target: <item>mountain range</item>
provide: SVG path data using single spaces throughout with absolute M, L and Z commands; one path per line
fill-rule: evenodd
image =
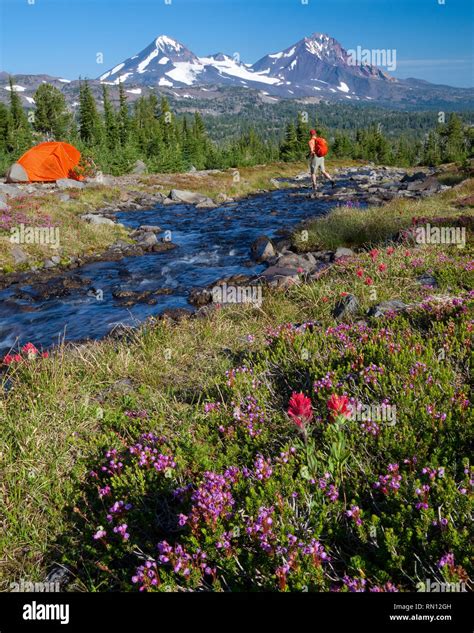
M 97 92 L 102 83 L 114 86 L 123 84 L 132 101 L 140 96 L 158 90 L 184 99 L 207 98 L 205 93 L 227 88 L 240 88 L 256 91 L 264 101 L 270 102 L 285 99 L 300 99 L 314 101 L 378 102 L 398 106 L 432 106 L 436 104 L 451 104 L 451 108 L 474 106 L 474 88 L 454 88 L 414 79 L 396 79 L 377 66 L 366 64 L 354 64 L 353 59 L 337 40 L 325 34 L 315 33 L 282 51 L 268 54 L 253 64 L 243 63 L 237 54 L 216 53 L 205 57 L 198 57 L 183 44 L 165 35 L 159 36 L 143 50 L 103 73 L 90 83 Z M 34 104 L 33 94 L 37 87 L 46 81 L 54 84 L 64 92 L 72 109 L 77 107 L 78 81 L 39 75 L 16 75 L 14 89 L 21 95 L 26 107 Z M 8 96 L 8 73 L 0 73 L 0 100 L 6 101 Z

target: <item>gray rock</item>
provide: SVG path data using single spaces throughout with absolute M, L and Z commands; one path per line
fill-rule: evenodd
M 73 179 L 65 178 L 64 179 L 60 179 L 56 181 L 56 185 L 61 189 L 81 189 L 85 188 L 85 184 L 82 182 Z
M 11 254 L 13 258 L 15 264 L 18 265 L 28 262 L 28 257 L 26 253 L 19 246 L 15 245 L 10 251 Z
M 113 176 L 104 175 L 102 172 L 98 172 L 95 177 L 89 177 L 84 180 L 84 184 L 89 187 L 96 186 L 110 186 L 114 184 L 114 180 Z
M 58 264 L 56 264 L 51 260 L 53 259 L 46 259 L 43 264 L 44 266 L 44 268 L 49 269 L 53 268 Z
M 29 178 L 27 173 L 23 166 L 18 163 L 13 163 L 8 170 L 6 174 L 6 183 L 29 183 Z
M 1 195 L 0 196 L 0 211 L 7 211 L 8 209 L 9 208 L 5 198 Z
M 52 262 L 56 264 L 60 264 L 61 260 L 61 258 L 57 255 L 55 255 L 50 258 Z
M 154 225 L 141 225 L 138 229 L 138 231 L 142 231 L 149 232 L 158 233 L 162 232 L 162 231 L 161 227 Z
M 141 160 L 137 160 L 134 165 L 133 170 L 132 168 L 131 174 L 139 175 L 147 172 L 147 167 L 145 163 Z
M 299 255 L 294 253 L 290 253 L 284 255 L 279 258 L 277 263 L 279 267 L 286 268 L 302 269 L 306 272 L 310 272 L 315 269 L 317 262 L 313 255 L 309 253 L 303 255 Z
M 333 310 L 333 316 L 337 319 L 341 319 L 346 317 L 351 316 L 357 313 L 359 309 L 359 302 L 356 296 L 351 294 L 348 294 L 337 302 Z
M 137 241 L 138 246 L 139 246 L 145 249 L 151 248 L 157 244 L 158 244 L 158 240 L 155 234 L 151 232 L 148 232 L 143 234 L 143 236 L 138 238 Z
M 113 226 L 116 224 L 112 220 L 101 215 L 89 213 L 81 216 L 81 219 L 87 220 L 90 224 L 99 225 L 109 225 Z
M 411 175 L 405 174 L 405 175 L 401 180 L 402 183 L 409 183 L 417 181 L 421 181 L 425 180 L 427 176 L 425 172 L 420 171 L 415 173 L 410 176 Z
M 196 307 L 201 307 L 212 303 L 213 297 L 212 292 L 207 289 L 194 289 L 190 292 L 188 300 L 190 304 Z
M 339 247 L 336 251 L 334 255 L 334 260 L 336 261 L 344 257 L 351 257 L 355 255 L 354 251 L 352 249 L 341 247 Z
M 7 184 L 0 183 L 0 194 L 2 194 L 11 197 L 18 197 L 24 195 L 23 191 L 16 186 L 15 185 Z
M 275 286 L 280 288 L 284 288 L 300 282 L 299 272 L 293 268 L 286 268 L 275 265 L 276 266 L 271 266 L 264 271 L 261 276 L 270 286 Z
M 208 198 L 208 199 L 201 202 L 196 205 L 196 209 L 212 209 L 217 208 L 218 205 L 214 203 L 212 199 Z
M 278 189 L 280 188 L 280 182 L 275 178 L 271 178 L 270 180 L 270 184 L 274 187 Z
M 69 194 L 63 193 L 59 195 L 59 200 L 63 202 L 66 202 L 70 200 L 70 198 Z
M 428 273 L 422 273 L 416 280 L 420 285 L 429 287 L 433 288 L 437 288 L 438 287 L 438 283 L 435 277 L 432 275 Z
M 257 262 L 263 262 L 268 260 L 275 256 L 275 250 L 273 244 L 267 236 L 261 236 L 252 243 L 251 248 L 251 255 L 253 259 Z
M 367 313 L 368 316 L 378 318 L 384 315 L 389 312 L 398 312 L 406 310 L 409 306 L 402 301 L 397 299 L 382 302 L 370 308 Z
M 173 189 L 170 193 L 169 198 L 174 201 L 183 203 L 188 204 L 197 204 L 208 201 L 209 199 L 208 197 L 198 193 L 184 190 Z

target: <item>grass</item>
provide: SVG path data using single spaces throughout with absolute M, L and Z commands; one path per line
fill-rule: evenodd
M 469 179 L 457 188 L 444 192 L 439 195 L 419 200 L 395 199 L 382 206 L 370 206 L 365 209 L 343 206 L 335 209 L 328 215 L 309 222 L 302 227 L 302 232 L 295 232 L 293 240 L 294 246 L 301 252 L 308 252 L 326 248 L 331 249 L 341 246 L 352 247 L 360 247 L 387 241 L 394 239 L 399 232 L 410 227 L 413 217 L 424 217 L 428 218 L 443 217 L 458 217 L 459 209 L 455 206 L 458 199 L 474 194 L 474 179 Z
M 328 548 L 335 543 L 335 575 L 360 576 L 358 569 L 382 585 L 390 578 L 413 577 L 405 546 L 419 552 L 425 572 L 440 553 L 455 550 L 458 563 L 465 565 L 468 554 L 462 506 L 450 488 L 438 503 L 456 513 L 457 531 L 431 536 L 429 544 L 408 535 L 427 532 L 429 528 L 412 518 L 407 500 L 379 501 L 376 511 L 364 486 L 383 464 L 415 449 L 427 464 L 434 454 L 437 465 L 448 465 L 450 476 L 459 480 L 473 423 L 449 403 L 468 385 L 468 313 L 425 311 L 376 325 L 368 341 L 353 329 L 353 348 L 333 338 L 328 346 L 325 328 L 336 326 L 330 310 L 345 292 L 358 295 L 362 312 L 381 299 L 400 298 L 411 304 L 427 300 L 429 295 L 442 297 L 465 296 L 472 287 L 472 234 L 467 249 L 394 244 L 392 254 L 378 244 L 409 223 L 411 216 L 457 215 L 455 201 L 472 192 L 472 180 L 456 190 L 409 205 L 398 202 L 364 212 L 338 209 L 310 226 L 311 244 L 378 246 L 377 256 L 365 251 L 333 267 L 329 273 L 314 283 L 295 286 L 284 292 L 265 290 L 262 308 L 238 306 L 221 309 L 202 319 L 186 319 L 177 324 L 153 319 L 125 341 L 112 340 L 60 347 L 50 358 L 12 365 L 3 376 L 0 400 L 0 589 L 17 580 L 42 580 L 53 562 L 65 563 L 73 574 L 72 588 L 80 590 L 130 589 L 130 571 L 140 563 L 136 547 L 153 556 L 150 544 L 164 535 L 151 529 L 155 516 L 156 490 L 167 496 L 162 479 L 145 480 L 131 465 L 118 494 L 131 494 L 143 507 L 144 517 L 152 508 L 152 515 L 144 525 L 132 516 L 133 547 L 112 540 L 105 550 L 95 546 L 91 535 L 104 520 L 102 505 L 92 500 L 96 488 L 89 475 L 106 448 L 132 445 L 145 430 L 165 436 L 178 458 L 177 474 L 168 481 L 177 486 L 201 477 L 203 472 L 237 463 L 251 465 L 257 451 L 273 457 L 289 442 L 299 446 L 296 433 L 283 415 L 292 389 L 308 392 L 314 380 L 333 370 L 350 390 L 356 389 L 354 383 L 343 378 L 351 366 L 364 367 L 373 362 L 387 367 L 382 388 L 361 386 L 361 397 L 381 398 L 383 392 L 398 403 L 402 424 L 377 441 L 355 431 L 346 438 L 364 469 L 362 480 L 357 460 L 348 462 L 340 487 L 344 494 L 336 507 L 321 498 L 316 505 L 324 514 L 309 512 L 307 522 Z M 251 392 L 263 406 L 270 426 L 261 439 L 250 440 L 245 434 L 223 441 L 215 426 L 224 423 L 233 403 Z M 255 514 L 258 505 L 273 504 L 278 493 L 287 498 L 296 485 L 302 500 L 309 494 L 306 482 L 294 483 L 304 460 L 292 474 L 282 468 L 266 488 L 257 482 L 240 493 L 241 517 Z M 244 573 L 234 570 L 226 558 L 218 563 L 229 583 L 238 589 L 257 564 L 263 588 L 277 587 L 270 562 L 246 543 L 240 550 Z M 370 554 L 368 532 L 341 531 L 350 498 L 366 509 L 367 529 L 371 511 L 382 526 L 379 559 Z M 420 359 L 433 369 L 436 385 L 428 390 L 423 377 L 413 399 L 402 397 L 402 382 L 409 379 L 409 368 Z M 417 398 L 454 411 L 443 430 L 417 404 Z M 302 563 L 294 582 L 328 590 L 327 581 Z M 300 335 L 277 333 L 281 325 L 319 320 L 322 330 Z M 242 373 L 229 388 L 225 372 L 248 364 L 263 383 L 255 389 Z M 429 270 L 438 280 L 439 288 L 429 291 L 415 282 L 418 275 Z M 226 414 L 203 416 L 203 402 L 222 401 Z M 330 427 L 315 439 L 322 448 L 338 441 Z M 168 586 L 177 591 L 185 582 L 162 570 Z M 196 546 L 192 538 L 203 538 L 207 549 L 216 549 L 211 536 L 187 537 L 186 547 Z M 313 458 L 325 468 L 331 468 L 325 447 Z M 280 517 L 284 531 L 300 529 L 287 514 Z M 147 411 L 147 419 L 126 417 L 126 410 Z M 393 331 L 390 354 L 382 340 L 387 329 Z M 199 587 L 203 580 L 193 576 L 192 586 Z M 319 415 L 323 399 L 313 404 Z M 308 509 L 301 506 L 298 511 L 305 517 Z

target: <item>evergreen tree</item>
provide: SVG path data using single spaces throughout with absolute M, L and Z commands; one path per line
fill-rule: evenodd
M 10 96 L 10 122 L 8 126 L 8 131 L 9 135 L 7 145 L 9 151 L 13 153 L 15 159 L 17 158 L 32 145 L 32 137 L 31 128 L 26 114 L 22 106 L 20 98 L 14 88 L 12 77 L 9 78 Z
M 118 120 L 119 136 L 121 145 L 124 146 L 126 145 L 129 139 L 130 127 L 130 120 L 128 108 L 127 99 L 122 81 L 119 84 L 119 107 Z
M 113 150 L 119 146 L 119 132 L 115 112 L 110 99 L 108 88 L 104 83 L 102 87 L 103 91 L 104 124 L 106 142 L 108 149 Z
M 100 118 L 97 109 L 95 101 L 87 81 L 83 81 L 80 86 L 79 105 L 79 134 L 82 141 L 89 147 L 99 144 L 102 139 L 102 127 Z
M 298 153 L 298 140 L 294 123 L 290 122 L 287 127 L 285 134 L 285 138 L 280 148 L 280 155 L 282 160 L 288 162 L 296 160 Z
M 63 140 L 67 138 L 71 122 L 71 117 L 67 109 L 66 101 L 60 90 L 50 84 L 42 84 L 36 91 L 34 97 L 36 108 L 33 126 L 35 130 L 46 137 L 46 140 Z
M 428 135 L 424 145 L 422 162 L 426 165 L 433 166 L 440 164 L 441 160 L 441 154 L 439 141 L 439 137 L 435 131 L 431 131 Z

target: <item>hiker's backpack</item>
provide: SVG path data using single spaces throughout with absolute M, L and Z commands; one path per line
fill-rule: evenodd
M 319 157 L 323 157 L 327 155 L 329 149 L 328 146 L 327 142 L 324 138 L 320 137 L 319 137 L 315 139 L 314 146 L 314 153 Z

